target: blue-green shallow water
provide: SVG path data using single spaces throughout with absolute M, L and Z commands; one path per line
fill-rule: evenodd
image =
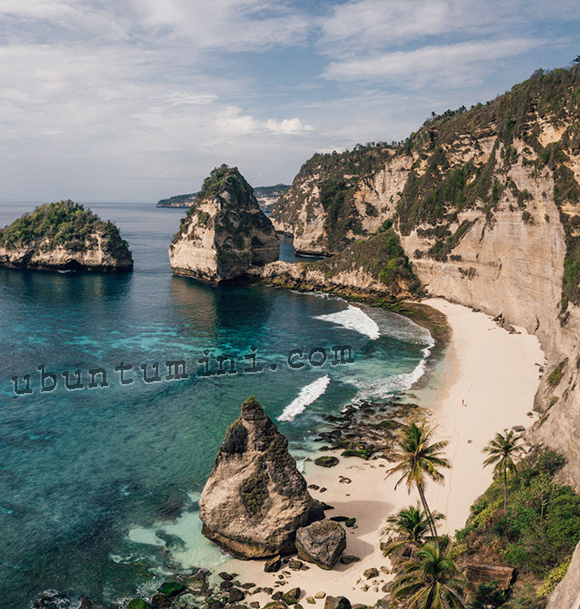
M 171 274 L 166 250 L 185 210 L 157 209 L 150 204 L 90 205 L 102 218 L 115 221 L 134 252 L 135 268 L 133 274 L 107 275 L 0 270 L 0 609 L 22 609 L 48 588 L 85 594 L 109 607 L 121 596 L 130 596 L 150 577 L 148 568 L 165 569 L 174 559 L 157 537 L 157 545 L 137 543 L 130 530 L 145 530 L 164 520 L 169 528 L 183 510 L 193 510 L 192 495 L 201 491 L 228 425 L 238 416 L 240 403 L 254 394 L 273 418 L 280 416 L 306 386 L 319 381 L 309 392 L 316 396 L 330 379 L 325 391 L 312 403 L 302 399 L 303 413 L 278 425 L 296 448 L 304 447 L 323 423 L 322 413 L 337 413 L 344 404 L 362 397 L 386 397 L 390 391 L 406 388 L 419 375 L 429 335 L 405 319 L 382 311 L 365 309 L 364 316 L 343 301 L 265 288 L 214 288 Z M 234 355 L 240 368 L 250 367 L 244 358 L 254 345 L 264 372 L 200 378 L 197 362 L 207 348 L 211 356 Z M 160 376 L 165 377 L 167 360 L 186 360 L 189 379 L 144 384 L 139 366 L 160 363 Z M 8 223 L 35 205 L 0 203 L 0 227 Z M 355 360 L 353 364 L 331 365 L 331 346 L 352 345 Z M 109 387 L 88 389 L 88 369 L 105 368 Z M 65 390 L 62 372 L 81 370 L 84 389 Z M 55 391 L 40 393 L 39 367 L 58 376 Z M 198 563 L 216 559 L 208 544 L 194 534 L 187 544 L 199 544 Z M 308 365 L 308 353 L 315 347 L 328 351 L 329 361 L 319 368 Z M 285 361 L 294 348 L 306 353 L 305 368 L 292 371 Z M 132 384 L 123 386 L 114 368 L 122 362 L 133 365 Z M 18 375 L 21 388 L 25 374 L 30 374 L 32 394 L 16 396 L 11 378 Z M 286 242 L 283 256 L 293 260 L 291 248 Z M 343 313 L 329 321 L 317 317 Z M 372 330 L 380 329 L 380 338 L 371 339 Z M 352 322 L 360 331 L 343 327 Z

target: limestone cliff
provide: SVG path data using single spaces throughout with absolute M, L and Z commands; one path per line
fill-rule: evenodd
M 203 534 L 234 556 L 245 558 L 257 558 L 292 552 L 295 548 L 296 530 L 324 517 L 323 510 L 309 495 L 304 477 L 298 472 L 294 459 L 289 454 L 287 441 L 252 396 L 242 404 L 240 417 L 228 430 L 223 443 L 217 455 L 213 469 L 200 497 L 200 517 L 203 523 Z
M 133 260 L 126 241 L 122 239 L 117 228 L 113 223 L 101 221 L 98 216 L 83 207 L 69 200 L 39 206 L 30 214 L 26 214 L 0 231 L 0 264 L 13 267 L 49 270 L 77 270 L 105 272 L 110 271 L 130 271 L 133 267 Z
M 172 269 L 175 274 L 191 276 L 211 283 L 220 283 L 240 278 L 253 266 L 262 266 L 279 258 L 279 242 L 271 223 L 260 209 L 252 189 L 237 169 L 223 165 L 211 172 L 182 222 L 179 232 L 175 236 L 169 249 L 169 255 Z
M 530 434 L 532 440 L 564 454 L 568 461 L 562 476 L 580 491 L 580 393 L 578 389 L 580 355 L 580 65 L 535 75 L 490 103 L 447 113 L 427 121 L 420 130 L 398 145 L 372 144 L 342 154 L 316 155 L 306 163 L 270 217 L 277 229 L 293 234 L 297 250 L 328 255 L 338 252 L 348 243 L 365 238 L 387 219 L 391 219 L 425 291 L 497 316 L 538 336 L 546 355 L 543 375 L 534 406 L 542 415 Z M 566 603 L 551 606 L 568 609 L 579 594 L 577 556 L 560 591 Z
M 580 490 L 580 449 L 576 439 L 580 433 L 580 395 L 577 389 L 580 359 L 580 117 L 580 66 L 546 73 L 540 72 L 490 103 L 443 114 L 427 121 L 420 130 L 398 145 L 372 144 L 347 153 L 315 156 L 306 163 L 270 217 L 278 230 L 293 233 L 297 250 L 332 255 L 356 240 L 368 238 L 385 220 L 391 219 L 415 271 L 426 291 L 484 311 L 537 334 L 547 355 L 546 370 L 536 400 L 536 407 L 544 415 L 534 431 L 535 439 L 565 454 L 569 462 L 564 475 Z
M 420 283 L 412 268 L 409 260 L 400 244 L 399 238 L 387 222 L 377 233 L 367 240 L 355 242 L 334 256 L 317 262 L 291 264 L 280 260 L 249 272 L 249 279 L 259 282 L 304 291 L 319 291 L 335 293 L 341 296 L 370 300 L 396 301 L 405 298 L 412 298 L 422 295 Z

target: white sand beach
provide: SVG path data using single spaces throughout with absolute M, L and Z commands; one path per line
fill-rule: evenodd
M 424 303 L 446 314 L 452 331 L 444 362 L 444 374 L 435 391 L 418 392 L 418 403 L 431 409 L 430 423 L 436 427 L 435 438 L 449 441 L 446 453 L 453 466 L 446 474 L 445 483 L 440 486 L 429 484 L 426 495 L 431 507 L 447 515 L 447 520 L 439 530 L 451 533 L 464 526 L 471 505 L 492 481 L 492 468 L 483 469 L 482 449 L 496 432 L 518 425 L 527 427 L 535 420 L 526 414 L 531 411 L 539 380 L 538 365 L 544 365 L 544 356 L 536 338 L 519 329 L 520 334 L 510 334 L 483 313 L 476 313 L 467 308 L 438 299 L 430 299 Z M 335 507 L 326 515 L 356 517 L 357 529 L 347 529 L 347 548 L 344 554 L 358 556 L 362 560 L 347 566 L 338 564 L 332 571 L 324 571 L 313 565 L 306 571 L 284 571 L 289 574 L 281 580 L 278 573 L 270 574 L 263 571 L 264 561 L 245 561 L 232 560 L 223 565 L 223 570 L 238 573 L 242 582 L 252 582 L 261 587 L 273 587 L 276 581 L 288 582 L 278 589 L 286 591 L 298 585 L 302 589 L 301 604 L 306 607 L 304 598 L 321 590 L 333 596 L 344 595 L 353 602 L 371 605 L 384 596 L 381 588 L 389 579 L 389 561 L 382 556 L 379 546 L 386 517 L 400 509 L 418 501 L 416 491 L 409 495 L 404 485 L 394 491 L 395 479 L 384 477 L 389 465 L 383 458 L 366 461 L 356 458 L 341 458 L 338 467 L 325 469 L 306 462 L 305 474 L 307 481 L 326 488 L 326 492 L 311 491 L 314 497 Z M 363 572 L 372 567 L 379 569 L 380 577 L 369 580 L 363 579 Z M 260 593 L 246 599 L 259 601 L 261 605 L 270 600 L 268 595 Z M 339 482 L 341 476 L 351 479 L 351 483 Z M 429 395 L 430 404 L 423 401 L 423 394 Z M 322 607 L 324 600 L 318 598 L 315 605 Z

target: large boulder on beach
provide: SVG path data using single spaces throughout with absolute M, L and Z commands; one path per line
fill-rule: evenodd
M 251 267 L 257 267 L 279 260 L 279 241 L 271 222 L 261 210 L 252 188 L 237 169 L 223 165 L 212 171 L 194 200 L 169 248 L 170 263 L 174 274 L 190 276 L 209 283 L 218 284 L 242 278 Z
M 242 404 L 240 417 L 230 427 L 218 452 L 212 472 L 202 492 L 199 505 L 204 535 L 229 553 L 240 558 L 259 558 L 291 553 L 295 550 L 296 530 L 324 517 L 321 505 L 310 496 L 305 480 L 298 470 L 294 460 L 288 451 L 288 442 L 265 413 L 255 398 L 251 397 Z
M 341 554 L 346 549 L 346 533 L 342 526 L 336 522 L 329 520 L 323 520 L 302 528 L 297 531 L 296 538 L 296 546 L 299 557 L 308 562 L 312 562 L 324 570 L 331 570 L 338 560 Z

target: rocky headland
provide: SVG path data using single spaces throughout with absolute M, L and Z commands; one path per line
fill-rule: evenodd
M 223 165 L 212 171 L 185 217 L 169 249 L 169 257 L 173 273 L 192 277 L 210 283 L 218 284 L 243 278 L 249 269 L 279 260 L 279 242 L 271 222 L 260 209 L 252 188 L 237 169 Z
M 0 231 L 0 265 L 12 267 L 48 270 L 74 270 L 104 272 L 117 272 L 132 271 L 133 261 L 127 242 L 122 239 L 116 226 L 111 222 L 104 222 L 95 214 L 81 205 L 68 200 L 39 206 L 30 214 L 25 214 L 11 224 Z

